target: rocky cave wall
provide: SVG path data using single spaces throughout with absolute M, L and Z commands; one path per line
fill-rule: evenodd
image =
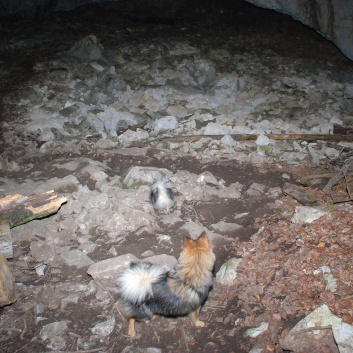
M 353 27 L 353 2 L 349 0 L 289 0 L 246 0 L 254 5 L 278 11 L 289 15 L 293 18 L 314 29 L 337 45 L 344 55 L 353 61 L 353 37 L 352 33 Z
M 352 34 L 353 28 L 353 2 L 349 0 L 316 0 L 312 1 L 304 0 L 245 0 L 257 6 L 275 10 L 282 13 L 290 15 L 293 18 L 314 29 L 333 42 L 349 59 L 353 60 L 353 38 Z M 80 6 L 96 3 L 104 2 L 104 0 L 0 0 L 0 17 L 11 15 L 17 15 L 35 18 L 42 17 L 58 11 L 69 11 Z M 185 11 L 185 6 L 188 2 L 190 8 L 194 6 L 193 1 L 192 3 L 181 0 L 174 1 L 170 0 L 115 0 L 115 2 L 119 1 L 130 2 L 135 1 L 138 6 L 144 6 L 148 3 L 153 6 L 165 16 L 175 15 L 181 11 Z

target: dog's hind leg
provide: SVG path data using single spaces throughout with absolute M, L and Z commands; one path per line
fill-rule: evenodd
M 135 337 L 136 334 L 134 326 L 135 319 L 133 318 L 129 318 L 128 321 L 128 335 L 131 337 Z
M 202 307 L 198 307 L 198 308 L 190 313 L 189 312 L 189 317 L 194 325 L 198 327 L 205 327 L 206 325 L 205 323 L 199 320 L 199 316 L 201 308 Z

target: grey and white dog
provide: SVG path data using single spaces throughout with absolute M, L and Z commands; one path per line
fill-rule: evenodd
M 163 179 L 157 181 L 151 186 L 150 191 L 150 201 L 153 206 L 155 210 L 164 211 L 169 215 L 174 206 L 175 204 L 172 188 L 172 184 L 169 180 Z

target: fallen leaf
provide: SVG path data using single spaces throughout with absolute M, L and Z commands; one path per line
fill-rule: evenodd
M 254 321 L 255 317 L 255 315 L 251 315 L 248 319 L 248 324 L 252 323 Z
M 188 344 L 190 346 L 196 346 L 198 343 L 194 341 L 189 341 Z
M 254 296 L 259 303 L 261 300 L 260 295 L 256 294 Z

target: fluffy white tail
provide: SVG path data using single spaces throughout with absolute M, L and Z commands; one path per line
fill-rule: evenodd
M 123 299 L 127 300 L 135 304 L 140 304 L 144 302 L 147 298 L 153 296 L 152 284 L 157 282 L 164 277 L 166 272 L 164 268 L 160 266 L 142 262 L 140 263 L 132 263 L 130 267 L 122 272 L 118 279 L 119 290 L 121 294 Z

